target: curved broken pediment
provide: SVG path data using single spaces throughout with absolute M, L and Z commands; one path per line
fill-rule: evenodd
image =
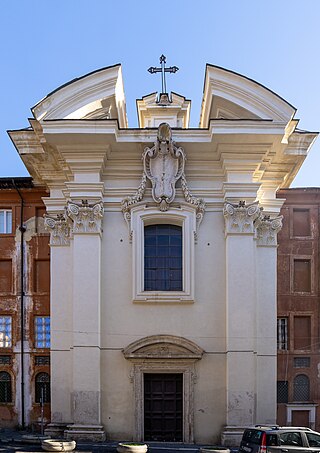
M 49 94 L 32 108 L 32 113 L 38 121 L 58 119 L 118 119 L 120 127 L 127 127 L 125 99 L 122 76 L 121 65 L 112 66 L 95 71 L 84 76 L 73 80 L 61 86 Z
M 267 119 L 279 122 L 288 123 L 294 116 L 296 109 L 289 103 L 271 90 L 259 83 L 235 72 L 216 66 L 207 64 L 206 71 L 204 92 L 200 122 L 200 127 L 208 127 L 210 119 L 248 119 L 252 120 Z
M 201 348 L 194 343 L 182 337 L 167 335 L 155 335 L 153 336 L 149 336 L 138 340 L 126 347 L 123 351 L 123 353 L 126 359 L 187 359 L 200 360 L 204 352 Z

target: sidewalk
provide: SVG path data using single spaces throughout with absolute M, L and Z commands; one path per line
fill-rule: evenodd
M 36 433 L 33 434 L 28 431 L 17 431 L 9 429 L 0 429 L 0 453 L 7 453 L 38 452 L 42 452 L 41 445 L 41 439 L 36 438 L 41 435 Z M 147 442 L 149 447 L 148 450 L 151 453 L 164 453 L 167 451 L 170 453 L 177 452 L 196 453 L 206 445 L 163 442 Z M 110 453 L 116 453 L 116 448 L 118 444 L 118 441 L 92 442 L 86 442 L 77 442 L 77 446 L 75 452 Z M 239 450 L 236 448 L 230 448 L 231 453 L 235 453 Z M 215 445 L 215 447 L 221 448 L 221 446 Z

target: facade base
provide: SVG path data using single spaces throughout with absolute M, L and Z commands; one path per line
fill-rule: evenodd
M 239 447 L 241 442 L 242 436 L 245 428 L 244 427 L 236 426 L 225 426 L 225 427 L 221 434 L 221 443 L 223 446 L 234 447 Z
M 67 426 L 67 428 L 64 432 L 64 438 L 68 440 L 84 440 L 91 441 L 102 442 L 106 440 L 106 434 L 103 425 L 87 425 L 73 424 Z
M 50 436 L 52 438 L 63 438 L 64 436 L 64 432 L 67 426 L 67 424 L 65 423 L 51 423 L 49 424 L 48 424 L 44 431 L 44 433 L 46 436 Z

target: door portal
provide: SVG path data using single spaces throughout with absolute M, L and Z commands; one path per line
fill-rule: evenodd
M 183 374 L 174 374 L 168 373 L 158 374 L 144 373 L 144 439 L 147 441 L 160 441 L 183 442 Z

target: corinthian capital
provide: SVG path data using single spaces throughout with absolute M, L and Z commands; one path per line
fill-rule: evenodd
M 76 204 L 69 201 L 66 208 L 66 212 L 68 216 L 73 222 L 73 233 L 101 233 L 102 231 L 103 207 L 103 203 L 101 202 L 91 205 L 88 204 L 87 200 L 82 200 L 81 205 Z
M 70 227 L 68 219 L 62 214 L 58 214 L 57 218 L 54 218 L 47 215 L 44 216 L 44 225 L 46 230 L 50 232 L 50 246 L 66 246 L 70 244 Z
M 275 218 L 271 219 L 270 216 L 262 216 L 257 219 L 255 223 L 256 228 L 257 246 L 277 246 L 277 233 L 281 230 L 282 226 L 282 222 L 283 216 L 279 216 Z
M 254 222 L 260 215 L 261 210 L 259 206 L 258 202 L 253 203 L 248 205 L 245 204 L 245 201 L 240 201 L 239 204 L 234 204 L 226 202 L 224 206 L 225 230 L 226 234 L 254 233 Z

